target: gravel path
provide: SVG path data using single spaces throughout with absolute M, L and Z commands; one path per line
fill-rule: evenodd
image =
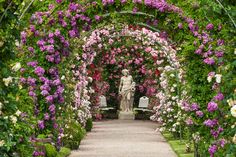
M 79 150 L 73 151 L 69 157 L 177 157 L 169 145 L 164 139 L 160 133 L 154 131 L 158 126 L 157 124 L 149 121 L 120 120 L 111 120 L 107 121 L 95 122 L 92 132 L 88 133 L 85 139 L 82 141 Z

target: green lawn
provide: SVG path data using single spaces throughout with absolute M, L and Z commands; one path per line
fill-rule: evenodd
M 181 141 L 177 139 L 177 140 L 173 138 L 173 136 L 169 133 L 163 133 L 163 135 L 168 142 L 171 146 L 174 151 L 175 151 L 178 156 L 179 157 L 194 157 L 194 154 L 192 153 L 187 153 L 186 150 L 186 140 L 183 140 Z

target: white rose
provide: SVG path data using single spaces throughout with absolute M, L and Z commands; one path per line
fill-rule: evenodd
M 233 106 L 236 105 L 236 100 L 234 100 L 231 98 L 232 99 L 228 99 L 227 102 L 229 105 L 229 106 Z
M 89 93 L 95 93 L 94 89 L 90 88 Z
M 92 77 L 88 77 L 88 81 L 91 82 L 93 81 L 93 78 Z
M 177 99 L 177 97 L 173 97 L 170 99 L 175 100 Z
M 89 90 L 85 89 L 83 90 L 84 94 L 87 94 L 89 92 L 87 91 Z
M 2 41 L 0 41 L 0 46 L 1 48 L 4 44 L 4 42 Z
M 221 74 L 217 74 L 215 75 L 216 81 L 217 83 L 221 83 L 222 74 L 221 76 Z
M 161 60 L 159 61 L 158 59 L 156 62 L 157 65 L 163 64 L 162 63 L 165 61 Z
M 172 87 L 170 91 L 173 92 L 175 92 L 175 88 Z
M 88 81 L 85 81 L 84 84 L 86 87 L 88 85 Z
M 18 110 L 17 111 L 15 114 L 18 116 L 20 116 L 22 112 Z
M 233 117 L 236 117 L 236 105 L 234 105 L 231 109 L 231 113 Z
M 212 76 L 208 76 L 207 79 L 208 82 L 210 83 L 211 82 L 213 77 Z
M 22 86 L 22 85 L 19 84 L 18 87 L 20 89 L 24 88 Z
M 4 139 L 3 141 L 2 139 L 0 142 L 0 147 L 2 147 L 5 143 Z
M 3 83 L 4 81 L 5 86 L 7 86 L 13 81 L 13 77 L 9 76 L 8 78 L 3 78 Z
M 17 71 L 21 69 L 21 64 L 19 62 L 15 64 L 12 68 L 12 70 L 16 72 Z
M 173 74 L 171 74 L 170 77 L 172 77 L 172 78 L 176 76 Z
M 232 140 L 233 143 L 236 144 L 236 134 L 235 134 Z
M 188 94 L 187 93 L 187 91 L 185 90 L 181 93 L 184 95 Z
M 159 131 L 161 132 L 165 131 L 165 128 L 160 128 Z
M 16 117 L 12 115 L 10 117 L 13 124 L 16 124 L 17 120 L 17 117 Z
M 63 76 L 62 74 L 61 80 L 64 80 L 65 78 L 64 74 Z
M 162 121 L 162 118 L 158 118 L 157 121 L 160 122 Z
M 20 44 L 18 40 L 15 40 L 15 44 L 18 48 L 20 45 Z

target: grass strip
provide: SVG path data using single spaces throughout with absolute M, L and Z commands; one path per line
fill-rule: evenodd
M 195 154 L 186 152 L 186 145 L 184 145 L 188 142 L 186 140 L 182 140 L 180 141 L 179 139 L 175 139 L 170 133 L 166 132 L 162 134 L 170 145 L 175 152 L 178 156 L 179 157 L 194 157 L 194 155 Z

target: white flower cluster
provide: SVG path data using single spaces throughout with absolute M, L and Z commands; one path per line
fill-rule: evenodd
M 15 64 L 12 68 L 12 70 L 16 72 L 20 70 L 21 68 L 21 64 L 19 62 L 15 63 Z
M 232 116 L 235 117 L 236 117 L 236 105 L 234 105 L 233 107 L 232 105 L 231 112 Z
M 7 86 L 8 87 L 10 83 L 14 82 L 13 81 L 13 77 L 10 76 L 6 78 L 3 78 L 3 81 L 6 87 Z
M 234 100 L 231 98 L 227 100 L 228 105 L 231 107 L 230 111 L 232 116 L 235 117 L 236 117 L 236 100 Z
M 0 117 L 2 114 L 2 109 L 3 105 L 1 101 L 0 103 Z
M 89 118 L 92 118 L 90 110 L 90 108 L 87 104 L 85 105 L 86 104 L 82 105 L 78 111 L 78 115 L 77 113 L 79 123 L 83 126 L 85 127 L 86 123 Z
M 0 147 L 4 146 L 5 142 L 6 141 L 2 140 L 0 142 Z
M 211 74 L 213 75 L 208 75 L 207 80 L 209 81 L 207 82 L 212 82 L 212 79 L 215 78 L 216 79 L 216 83 L 221 83 L 222 75 L 220 74 Z
M 13 81 L 14 78 L 10 76 L 6 78 L 3 78 L 4 85 L 8 87 Z M 19 71 L 21 68 L 21 64 L 18 62 L 16 63 L 12 66 L 12 70 L 15 72 Z
M 182 121 L 184 116 L 181 111 L 181 105 L 180 105 L 182 100 L 179 99 L 178 94 L 185 94 L 184 98 L 187 93 L 185 91 L 181 93 L 178 88 L 178 84 L 184 84 L 183 80 L 183 76 L 184 74 L 182 69 L 177 69 L 174 67 L 169 65 L 164 67 L 162 73 L 160 77 L 160 85 L 162 90 L 159 91 L 156 96 L 159 100 L 160 104 L 159 105 L 154 107 L 155 113 L 151 118 L 151 120 L 157 121 L 162 124 L 159 130 L 160 131 L 162 131 L 167 130 L 171 132 L 180 132 L 181 122 Z

